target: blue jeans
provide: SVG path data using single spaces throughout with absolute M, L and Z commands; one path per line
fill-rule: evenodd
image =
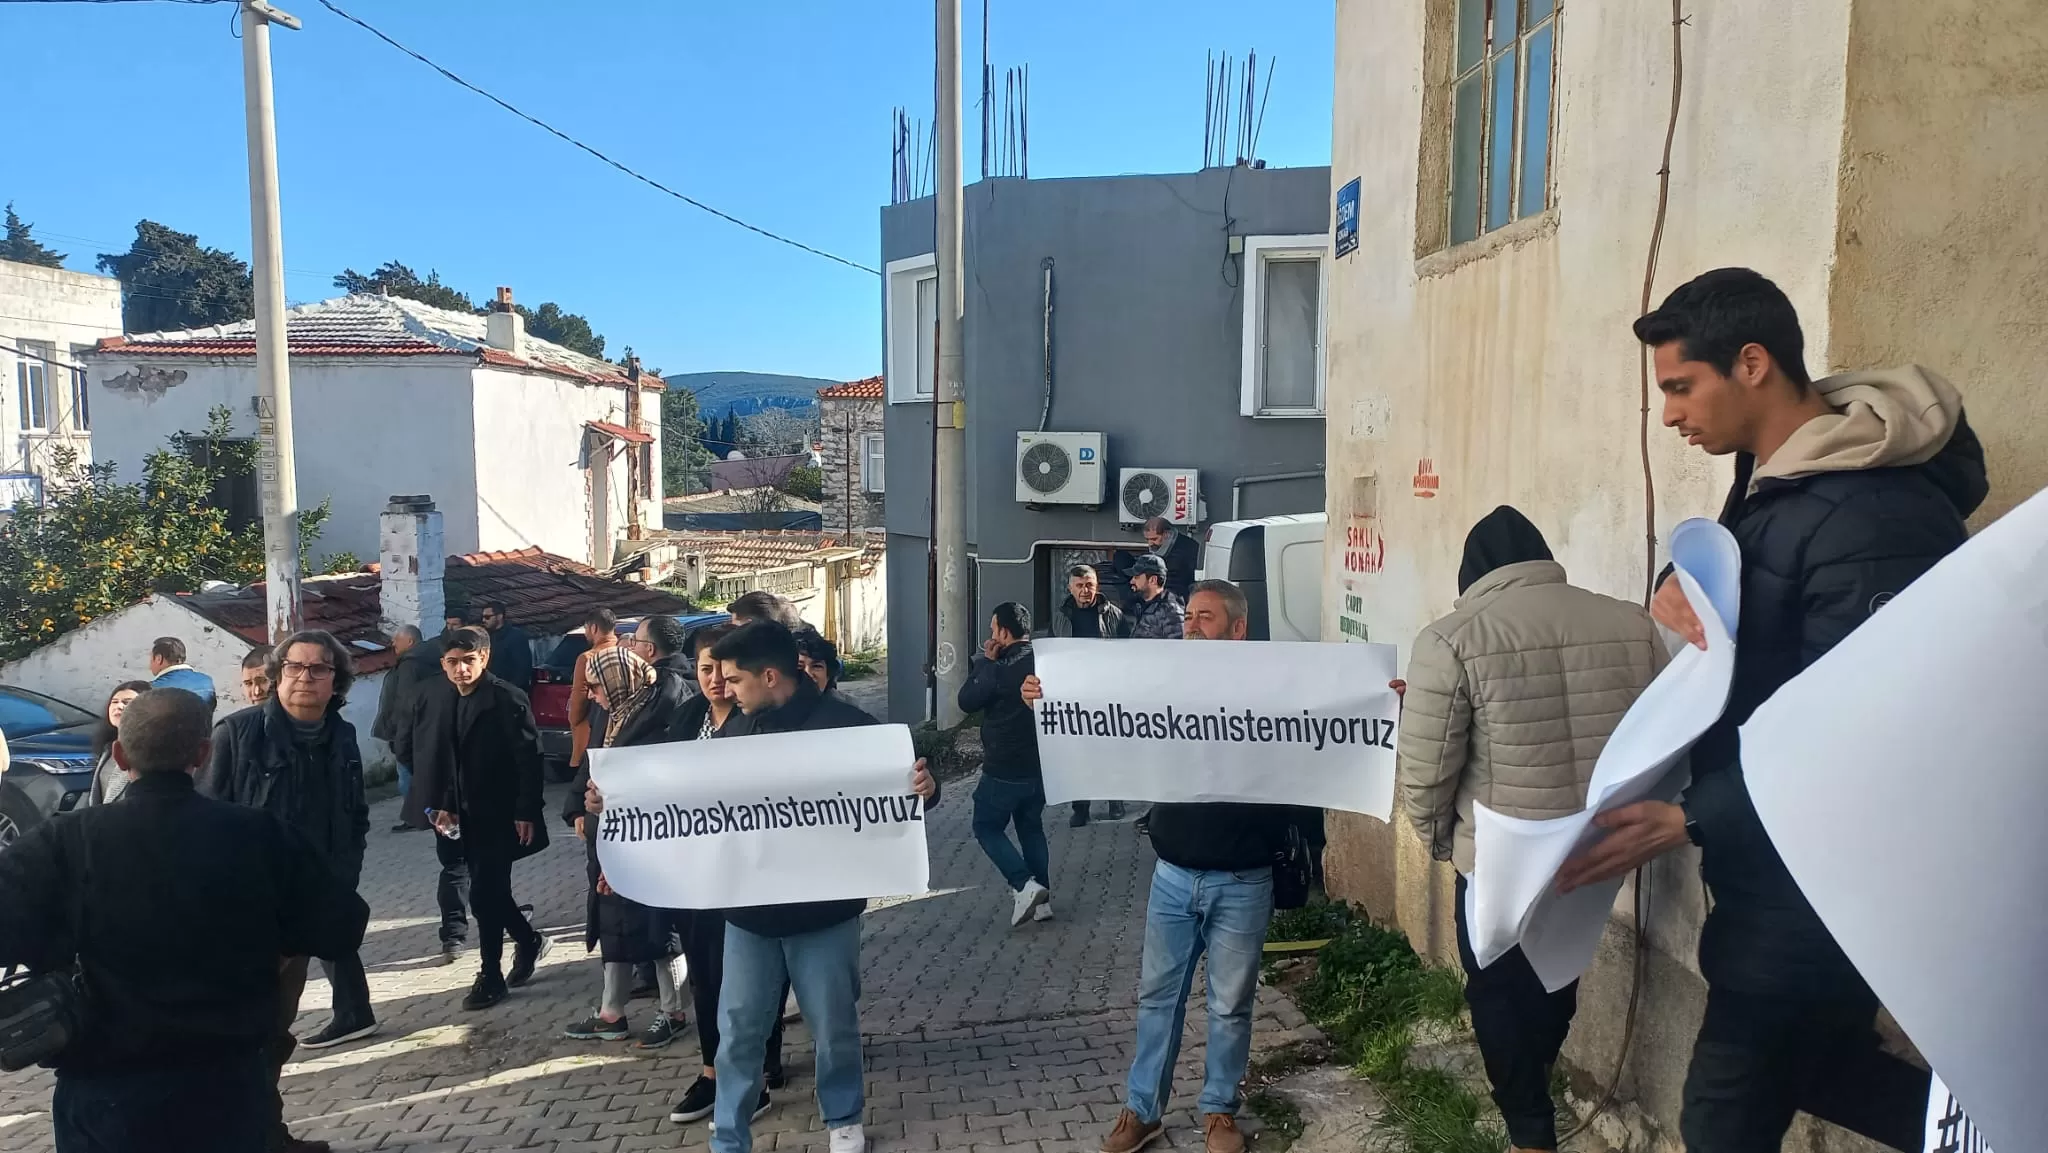
M 1199 1103 L 1201 1113 L 1236 1113 L 1240 1083 L 1246 1073 L 1252 1035 L 1252 1015 L 1273 895 L 1271 868 L 1238 871 L 1190 870 L 1161 861 L 1156 866 L 1148 904 L 1141 967 L 1136 1051 L 1127 1084 L 1126 1106 L 1147 1124 L 1159 1121 L 1168 1102 L 1196 961 L 1207 952 L 1207 1034 L 1206 1073 Z
M 828 1128 L 860 1123 L 864 1111 L 863 1056 L 857 1006 L 860 990 L 860 918 L 856 917 L 824 929 L 782 938 L 765 937 L 727 923 L 718 1014 L 721 1039 L 715 1063 L 717 1089 L 710 1146 L 716 1153 L 747 1153 L 752 1149 L 750 1122 L 762 1089 L 767 1040 L 781 1014 L 785 981 L 793 988 L 802 1015 L 815 1040 L 818 1106 Z
M 264 1153 L 270 1134 L 271 1068 L 261 1050 L 234 1057 L 200 1060 L 168 1068 L 99 1074 L 58 1073 L 52 1104 L 55 1144 L 60 1153 Z
M 974 794 L 972 829 L 985 854 L 1000 871 L 1013 891 L 1021 891 L 1032 878 L 1049 889 L 1049 847 L 1042 821 L 1045 800 L 1042 783 L 1035 781 L 1009 781 L 983 774 Z M 1013 846 L 1005 831 L 1013 821 L 1017 829 L 1018 845 Z
M 412 771 L 409 765 L 399 763 L 396 768 L 398 792 L 401 805 L 408 798 L 412 780 Z

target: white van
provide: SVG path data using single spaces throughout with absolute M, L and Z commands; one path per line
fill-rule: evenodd
M 1197 578 L 1229 580 L 1245 593 L 1249 609 L 1248 640 L 1320 641 L 1322 563 L 1327 514 L 1318 512 L 1211 524 L 1205 537 Z

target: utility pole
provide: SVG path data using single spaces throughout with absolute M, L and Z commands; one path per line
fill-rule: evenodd
M 958 726 L 964 718 L 956 699 L 966 676 L 972 644 L 973 611 L 965 539 L 967 486 L 964 436 L 966 417 L 963 382 L 962 195 L 960 96 L 960 0 L 937 0 L 937 92 L 936 257 L 938 276 L 936 386 L 934 390 L 936 549 L 938 574 L 937 643 L 934 659 L 937 681 L 937 721 L 942 730 Z
M 243 0 L 241 18 L 252 235 L 255 347 L 258 382 L 259 479 L 264 525 L 265 565 L 269 635 L 275 643 L 301 627 L 298 515 L 292 425 L 269 32 L 272 22 L 298 31 L 301 21 L 261 0 Z

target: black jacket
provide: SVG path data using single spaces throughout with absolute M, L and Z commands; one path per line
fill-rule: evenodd
M 1031 642 L 1021 640 L 1004 648 L 993 662 L 978 654 L 974 655 L 968 681 L 960 688 L 957 699 L 963 713 L 983 713 L 981 731 L 984 750 L 984 772 L 994 778 L 1011 781 L 1035 781 L 1042 778 L 1036 736 L 1037 713 L 1020 697 L 1024 679 L 1035 671 Z
M 1199 803 L 1157 803 L 1151 809 L 1148 824 L 1153 849 L 1161 860 L 1187 869 L 1241 871 L 1269 867 L 1285 847 L 1287 829 L 1303 811 L 1289 806 L 1217 802 Z
M 414 703 L 410 725 L 401 726 L 394 752 L 413 769 L 413 788 L 403 804 L 407 820 L 424 820 L 424 807 L 458 813 L 464 850 L 469 855 L 503 853 L 520 860 L 546 846 L 542 788 L 542 755 L 538 731 L 526 693 L 488 673 L 475 691 L 473 720 L 466 726 L 459 723 L 461 696 L 455 685 L 446 679 L 425 684 Z M 536 824 L 532 844 L 520 846 L 513 825 L 518 820 Z
M 196 775 L 197 790 L 206 797 L 268 811 L 299 832 L 324 857 L 335 874 L 353 886 L 360 878 L 369 825 L 361 756 L 354 727 L 342 718 L 338 701 L 331 705 L 326 720 L 324 773 L 311 782 L 295 769 L 293 722 L 274 696 L 266 703 L 236 712 L 214 726 L 210 760 Z
M 836 694 L 820 693 L 808 677 L 797 677 L 798 693 L 781 707 L 731 719 L 720 736 L 735 737 L 753 734 L 818 730 L 879 724 L 873 717 Z M 860 916 L 867 904 L 864 899 L 729 908 L 723 911 L 728 923 L 758 935 L 779 938 L 817 931 Z M 924 805 L 928 809 L 938 803 L 937 794 Z
M 423 685 L 437 679 L 446 679 L 439 666 L 439 648 L 431 642 L 423 641 L 414 644 L 385 675 L 380 692 L 378 709 L 371 730 L 371 736 L 387 743 L 395 743 L 398 725 L 409 719 L 412 702 Z
M 1092 616 L 1095 621 L 1095 637 L 1101 639 L 1115 639 L 1122 635 L 1125 626 L 1123 611 L 1106 597 L 1098 595 L 1094 604 L 1085 609 L 1077 605 L 1070 594 L 1055 610 L 1050 630 L 1054 637 L 1086 636 L 1076 629 L 1076 620 Z
M 656 660 L 653 667 L 655 671 L 654 696 L 623 726 L 612 743 L 622 748 L 694 738 L 697 728 L 691 727 L 686 735 L 678 729 L 687 705 L 698 696 L 689 672 L 694 659 L 682 653 Z M 695 726 L 702 726 L 702 710 L 695 714 Z
M 534 666 L 529 635 L 520 627 L 508 622 L 490 635 L 491 645 L 487 672 L 524 692 L 532 687 Z
M 1743 779 L 1737 731 L 1758 706 L 1837 644 L 1893 596 L 1966 541 L 1964 519 L 1989 492 L 1981 445 L 1963 420 L 1940 453 L 1924 465 L 1764 480 L 1747 496 L 1753 461 L 1738 460 L 1736 481 L 1719 521 L 1734 534 L 1741 551 L 1741 602 L 1733 683 L 1727 710 L 1692 750 L 1693 781 L 1684 797 L 1702 843 L 1702 870 L 1715 901 L 1702 935 L 1700 962 L 1709 984 L 1757 993 L 1854 998 L 1866 986 L 1796 885 L 1759 820 Z
M 38 972 L 64 971 L 81 954 L 94 1012 L 90 1031 L 55 1063 L 68 1073 L 103 1073 L 180 1068 L 212 1058 L 258 1053 L 276 1037 L 280 957 L 347 956 L 362 943 L 369 908 L 300 835 L 263 813 L 199 796 L 185 773 L 154 773 L 139 777 L 116 802 L 42 822 L 0 855 L 0 965 L 23 964 Z M 81 892 L 84 928 L 82 945 L 72 927 Z

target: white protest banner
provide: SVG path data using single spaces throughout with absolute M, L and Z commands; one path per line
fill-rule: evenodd
M 1670 546 L 1675 572 L 1707 633 L 1706 650 L 1687 645 L 1637 699 L 1604 746 L 1589 783 L 1587 808 L 1574 816 L 1548 820 L 1514 818 L 1474 805 L 1475 864 L 1467 893 L 1467 914 L 1475 957 L 1484 968 L 1519 944 L 1546 988 L 1556 992 L 1580 977 L 1593 959 L 1622 882 L 1620 878 L 1560 895 L 1555 886 L 1556 873 L 1568 858 L 1606 835 L 1592 823 L 1596 814 L 1648 799 L 1672 800 L 1685 783 L 1684 753 L 1724 712 L 1732 680 L 1740 588 L 1740 551 L 1728 531 L 1712 521 L 1696 518 L 1680 523 L 1672 532 Z
M 924 893 L 929 876 L 922 803 L 910 789 L 916 753 L 905 725 L 882 725 L 774 734 L 591 751 L 592 778 L 604 794 L 604 809 L 595 822 L 600 865 L 611 888 L 631 899 L 658 908 L 707 909 Z
M 1310 806 L 1369 814 L 1385 821 L 1391 815 L 1399 702 L 1388 684 L 1396 675 L 1396 650 L 1392 645 L 1283 642 L 1131 641 L 1045 639 L 1034 642 L 1035 667 L 1045 693 L 1037 708 L 1038 744 L 1048 802 L 1124 799 L 1164 802 L 1245 802 Z
M 1873 615 L 1759 708 L 1741 730 L 1741 755 L 1749 794 L 1770 837 L 1803 894 L 1901 1027 L 1954 1091 L 1989 1144 L 2007 1150 L 2038 1148 L 2048 1124 L 2048 1000 L 2039 987 L 2048 967 L 2048 918 L 2041 913 L 2041 883 L 2048 871 L 2048 649 L 2048 494 L 2038 494 L 1985 529 L 1888 602 L 1873 596 Z
M 1926 1125 L 1924 1153 L 1993 1153 L 1982 1133 L 1963 1111 L 1961 1105 L 1937 1074 L 1932 1081 Z

